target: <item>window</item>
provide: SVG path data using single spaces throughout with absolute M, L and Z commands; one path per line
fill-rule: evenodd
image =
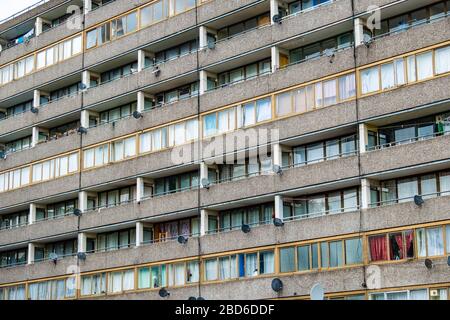
M 370 68 L 366 69 L 365 69 L 361 71 L 362 90 L 362 94 L 365 94 L 378 91 L 380 89 L 379 84 L 379 68 L 378 66 Z
M 450 46 L 449 46 L 435 50 L 435 62 L 436 74 L 440 74 L 448 72 L 450 72 Z
M 370 236 L 369 239 L 369 245 L 370 261 L 376 261 L 401 260 L 414 257 L 414 232 L 411 230 L 407 230 L 402 232 L 378 235 Z

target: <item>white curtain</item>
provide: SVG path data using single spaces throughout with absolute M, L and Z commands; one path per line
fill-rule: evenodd
M 119 161 L 123 159 L 124 155 L 124 142 L 122 141 L 116 141 L 118 142 L 114 142 L 114 157 L 113 161 Z
M 429 78 L 433 76 L 433 55 L 432 51 L 431 51 L 418 55 L 417 56 L 417 68 L 418 80 L 423 80 Z
M 207 260 L 205 264 L 206 279 L 204 280 L 209 281 L 213 281 L 218 279 L 217 274 L 217 259 L 210 259 L 212 260 Z
M 243 126 L 247 126 L 255 124 L 256 119 L 255 116 L 255 103 L 253 102 L 246 104 L 243 107 Z
M 127 291 L 135 289 L 134 288 L 134 270 L 128 270 L 123 272 L 123 291 Z
M 219 266 L 220 280 L 225 280 L 230 278 L 230 257 L 219 258 Z
M 299 113 L 303 113 L 307 111 L 306 98 L 306 89 L 304 88 L 299 88 L 295 93 L 294 100 L 295 98 L 295 112 Z
M 278 116 L 282 116 L 288 114 L 292 112 L 292 93 L 293 92 L 290 91 L 276 95 L 276 112 Z
M 324 104 L 326 106 L 336 104 L 337 100 L 337 91 L 336 93 L 337 87 L 336 80 L 331 80 L 329 81 L 325 81 L 323 84 Z
M 198 123 L 197 119 L 192 119 L 194 120 L 187 121 L 186 126 L 186 141 L 190 141 L 198 138 Z
M 315 103 L 315 107 L 318 108 L 322 107 L 323 103 L 323 93 L 322 82 L 319 82 L 314 85 Z
M 226 110 L 218 113 L 218 129 L 219 133 L 223 133 L 228 131 L 229 129 L 229 123 L 228 110 Z
M 38 283 L 34 283 L 29 285 L 29 298 L 32 300 L 38 300 L 38 291 L 39 293 Z
M 394 64 L 390 63 L 388 64 L 381 65 L 382 88 L 383 90 L 388 89 L 395 87 Z
M 147 132 L 140 135 L 140 152 L 143 153 L 151 151 L 151 132 Z
M 89 168 L 94 166 L 94 149 L 89 149 L 85 151 L 84 152 L 84 168 Z
M 379 78 L 379 70 L 378 66 L 370 68 L 366 69 L 365 69 L 361 71 L 362 91 L 363 94 L 365 94 L 377 91 L 380 89 Z
M 155 151 L 159 150 L 162 148 L 161 137 L 161 130 L 156 130 L 152 132 L 152 150 Z
M 245 271 L 245 276 L 248 277 L 256 276 L 258 275 L 257 258 L 257 254 L 255 253 L 251 254 L 246 254 Z
M 182 123 L 176 124 L 175 127 L 175 145 L 180 145 L 184 143 L 186 139 L 185 136 L 185 124 L 183 121 Z
M 73 297 L 75 296 L 76 282 L 76 278 L 74 277 L 69 277 L 71 278 L 66 279 L 65 294 L 66 298 Z
M 444 253 L 442 228 L 440 227 L 436 227 L 438 228 L 428 228 L 426 234 L 427 232 L 427 238 L 428 256 L 436 256 L 443 255 Z
M 407 66 L 408 82 L 414 82 L 417 80 L 416 73 L 416 58 L 413 54 L 413 56 L 409 56 L 407 59 Z
M 355 96 L 356 92 L 355 75 L 354 73 L 350 73 L 352 74 L 345 75 L 339 78 L 339 94 L 340 100 L 345 100 Z
M 74 172 L 78 170 L 78 153 L 76 153 L 69 156 L 69 165 L 68 169 L 69 173 L 70 173 Z
M 404 60 L 403 58 L 399 59 L 394 60 L 395 71 L 396 79 L 396 85 L 402 85 L 406 83 L 405 77 Z
M 136 141 L 135 137 L 132 137 L 125 140 L 125 157 L 130 157 L 136 155 Z
M 450 46 L 449 46 L 435 50 L 435 58 L 436 74 L 440 74 L 448 72 L 450 72 Z
M 186 274 L 185 269 L 185 265 L 186 264 L 183 263 L 175 265 L 175 285 L 179 286 L 185 284 L 185 278 Z
M 109 274 L 109 282 L 108 291 L 111 293 L 117 293 L 122 291 L 122 272 L 114 272 Z
M 189 276 L 189 283 L 195 283 L 199 281 L 199 262 L 197 261 L 192 261 L 194 262 L 190 262 L 187 264 L 188 268 L 187 272 Z
M 85 295 L 91 295 L 92 293 L 92 276 L 84 276 L 82 279 L 81 295 L 87 296 Z
M 264 252 L 260 253 L 261 258 L 262 266 L 261 274 L 270 274 L 274 273 L 274 252 L 272 251 L 267 251 L 269 252 Z

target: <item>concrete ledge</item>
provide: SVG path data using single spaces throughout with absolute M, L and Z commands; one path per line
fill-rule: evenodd
M 400 145 L 361 154 L 361 167 L 363 175 L 380 172 L 388 170 L 393 170 L 425 163 L 447 159 L 450 159 L 450 136 L 448 135 L 402 145 Z
M 67 216 L 63 218 L 43 221 L 15 229 L 5 230 L 0 231 L 0 246 L 9 245 L 16 243 L 25 242 L 36 239 L 68 233 L 77 233 L 77 217 L 73 216 Z
M 59 139 L 38 144 L 36 147 L 12 154 L 7 157 L 5 161 L 0 161 L 0 171 L 2 171 L 15 168 L 19 166 L 31 163 L 37 161 L 52 157 L 53 156 L 74 150 L 80 145 L 80 136 L 76 133 L 71 134 L 71 135 L 60 138 Z
M 82 55 L 78 55 L 65 61 L 33 73 L 24 77 L 2 86 L 2 90 L 0 90 L 0 101 L 10 98 L 10 97 L 25 92 L 23 91 L 31 90 L 44 84 L 66 76 L 81 70 L 82 62 Z M 81 80 L 81 72 L 80 74 L 80 82 Z
M 15 131 L 17 131 L 26 127 L 30 127 L 34 125 L 57 117 L 61 117 L 76 110 L 80 110 L 81 106 L 81 95 L 75 95 L 73 96 L 69 96 L 51 103 L 45 106 L 41 106 L 37 115 L 30 112 L 26 112 L 22 114 L 0 121 L 0 136 L 9 134 Z
M 85 95 L 85 106 L 87 106 L 116 97 L 144 87 L 168 80 L 179 75 L 192 71 L 196 69 L 196 54 L 190 54 L 160 65 L 161 74 L 157 79 L 153 73 L 153 68 L 147 68 L 142 71 L 114 81 L 109 82 L 94 88 L 88 90 Z
M 392 57 L 437 44 L 447 41 L 450 37 L 450 16 L 441 20 L 426 24 L 414 27 L 406 31 L 390 35 L 377 39 L 371 43 L 369 48 L 363 45 L 357 47 L 357 65 L 361 66 Z
M 0 204 L 2 208 L 3 208 L 24 203 L 28 203 L 51 195 L 64 194 L 62 193 L 77 191 L 79 186 L 79 174 L 74 174 L 72 175 L 60 178 L 46 182 L 33 185 L 19 189 L 10 191 L 8 192 L 0 193 Z

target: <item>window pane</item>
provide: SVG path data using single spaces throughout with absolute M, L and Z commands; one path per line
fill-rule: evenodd
M 439 256 L 444 254 L 443 241 L 443 234 L 442 227 L 439 227 L 435 228 L 430 228 L 426 229 L 427 239 L 427 256 Z
M 339 96 L 340 100 L 345 100 L 355 96 L 356 92 L 355 81 L 355 76 L 352 72 L 352 74 L 346 75 L 339 78 Z
M 336 80 L 331 80 L 329 81 L 325 81 L 323 84 L 324 105 L 325 106 L 336 104 L 337 100 L 337 93 L 336 91 L 337 87 Z
M 264 98 L 266 99 L 261 99 L 256 102 L 257 111 L 256 109 L 257 117 L 257 122 L 259 122 L 271 119 L 272 115 L 271 114 L 271 98 Z
M 418 80 L 423 80 L 429 78 L 433 76 L 433 63 L 432 59 L 434 54 L 430 51 L 419 55 L 417 55 L 417 68 Z
M 436 74 L 440 74 L 443 73 L 450 72 L 450 46 L 449 46 L 435 50 L 435 58 Z
M 345 244 L 346 262 L 347 265 L 358 264 L 363 262 L 362 257 L 362 240 L 359 238 L 355 239 L 353 239 L 345 240 Z
M 419 194 L 418 193 L 418 185 L 417 178 L 406 178 L 408 179 L 403 179 L 398 181 L 398 186 L 397 184 L 398 192 L 398 196 L 399 202 L 404 202 L 411 201 L 414 196 Z
M 382 89 L 384 90 L 389 89 L 395 87 L 394 64 L 390 63 L 391 64 L 385 64 L 381 66 L 381 78 Z
M 280 249 L 280 272 L 291 272 L 295 271 L 295 249 L 296 248 L 293 247 L 289 248 L 284 248 Z
M 379 70 L 378 66 L 370 68 L 366 69 L 365 69 L 361 71 L 362 93 L 363 94 L 365 94 L 373 92 L 380 90 L 379 77 Z
M 334 241 L 329 243 L 330 257 L 330 267 L 339 267 L 343 265 L 343 245 L 342 241 Z
M 290 91 L 288 92 L 277 95 L 277 102 L 276 100 L 277 106 L 277 114 L 278 116 L 282 116 L 288 114 L 292 112 L 292 92 Z

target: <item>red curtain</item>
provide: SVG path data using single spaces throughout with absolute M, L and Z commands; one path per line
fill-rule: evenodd
M 414 231 L 410 231 L 405 233 L 406 248 L 406 252 L 407 258 L 413 258 L 414 256 L 414 246 L 413 248 L 414 242 Z
M 386 238 L 385 234 L 380 236 L 369 237 L 369 244 L 371 257 L 371 261 L 383 261 L 388 259 L 387 254 Z
M 391 260 L 396 260 L 403 259 L 403 243 L 402 234 L 394 234 L 390 235 L 390 237 L 391 242 L 390 251 L 391 256 L 390 257 Z

